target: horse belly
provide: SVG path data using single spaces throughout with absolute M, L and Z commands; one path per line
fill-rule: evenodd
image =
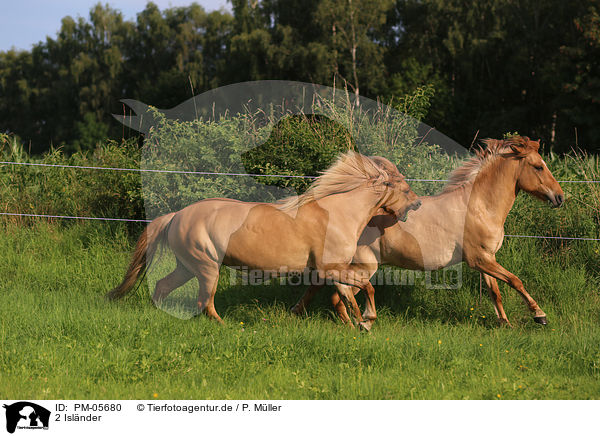
M 387 238 L 384 242 L 384 249 L 382 253 L 382 263 L 398 266 L 404 268 L 415 270 L 437 270 L 462 261 L 462 250 L 456 246 L 455 241 L 444 240 L 431 234 L 426 238 L 417 238 L 407 232 L 402 232 L 401 237 L 393 238 Z
M 305 242 L 289 235 L 274 234 L 269 232 L 253 232 L 243 228 L 231 236 L 223 260 L 224 264 L 230 266 L 246 267 L 250 269 L 256 269 L 281 272 L 292 271 L 303 271 L 309 263 L 310 249 Z
M 462 261 L 462 256 L 461 251 L 454 246 L 445 246 L 441 247 L 425 247 L 423 254 L 423 270 L 438 270 Z

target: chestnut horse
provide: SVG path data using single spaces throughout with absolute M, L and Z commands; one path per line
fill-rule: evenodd
M 205 199 L 176 212 L 161 216 L 150 223 L 139 239 L 129 268 L 121 284 L 108 293 L 109 298 L 120 298 L 130 291 L 144 272 L 160 243 L 167 244 L 176 256 L 177 264 L 175 270 L 157 282 L 153 299 L 157 302 L 164 300 L 174 289 L 181 286 L 195 276 L 199 281 L 198 309 L 217 321 L 222 321 L 214 308 L 214 298 L 218 281 L 220 265 L 224 265 L 266 271 L 274 275 L 302 272 L 306 269 L 316 270 L 319 278 L 363 288 L 370 279 L 354 273 L 350 264 L 357 247 L 358 238 L 373 215 L 380 209 L 398 219 L 406 219 L 406 214 L 420 205 L 418 198 L 398 172 L 388 173 L 368 157 L 351 151 L 341 156 L 336 163 L 318 177 L 305 193 L 274 204 L 244 202 L 228 199 Z M 360 311 L 349 286 L 349 294 L 340 293 L 352 308 L 354 315 L 360 320 Z
M 539 154 L 539 141 L 533 141 L 526 137 L 515 136 L 504 140 L 489 139 L 483 142 L 488 146 L 477 151 L 475 156 L 451 174 L 450 180 L 439 195 L 421 197 L 422 205 L 419 210 L 411 214 L 407 222 L 395 222 L 383 216 L 375 216 L 368 225 L 360 239 L 353 263 L 366 269 L 365 275 L 371 277 L 376 271 L 379 264 L 386 264 L 414 270 L 436 270 L 464 261 L 471 267 L 482 272 L 500 324 L 510 325 L 502 304 L 497 279 L 506 283 L 519 293 L 532 313 L 535 321 L 543 325 L 547 324 L 546 315 L 525 289 L 521 280 L 498 263 L 495 257 L 503 242 L 505 220 L 515 201 L 517 195 L 521 189 L 539 199 L 548 201 L 553 207 L 559 207 L 563 203 L 564 193 Z M 366 309 L 363 316 L 367 321 L 360 324 L 368 331 L 376 317 L 373 286 L 369 283 L 367 287 Z M 322 286 L 312 285 L 292 310 L 298 314 L 302 312 L 317 290 Z M 332 300 L 341 319 L 348 322 L 348 313 L 335 293 Z M 347 286 L 337 284 L 338 290 Z

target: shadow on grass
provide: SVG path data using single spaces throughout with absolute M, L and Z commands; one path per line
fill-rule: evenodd
M 375 286 L 375 298 L 379 322 L 390 320 L 406 323 L 417 322 L 433 323 L 449 325 L 475 325 L 488 329 L 497 329 L 498 325 L 494 311 L 484 287 L 481 297 L 479 295 L 479 275 L 465 268 L 462 286 L 458 289 L 427 289 L 423 284 L 395 286 Z M 290 309 L 301 297 L 307 289 L 307 285 L 298 285 L 280 284 L 279 279 L 272 282 L 253 286 L 236 284 L 230 285 L 224 273 L 215 296 L 215 308 L 222 317 L 237 321 L 260 320 L 277 312 L 279 316 L 292 316 Z M 175 290 L 160 308 L 174 316 L 185 319 L 199 315 L 196 309 L 197 281 L 193 278 L 185 287 Z M 305 317 L 339 322 L 330 300 L 332 294 L 336 289 L 332 286 L 326 286 L 317 292 L 313 300 L 306 310 Z M 507 298 L 507 312 L 514 327 L 533 327 L 530 317 L 520 305 L 513 307 L 511 298 Z M 149 289 L 144 285 L 137 293 L 134 305 L 142 301 L 154 306 Z M 361 309 L 365 309 L 365 300 L 362 291 L 356 298 Z

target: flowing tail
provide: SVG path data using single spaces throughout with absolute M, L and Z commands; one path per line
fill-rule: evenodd
M 123 280 L 119 286 L 108 292 L 107 297 L 110 299 L 119 299 L 128 293 L 134 286 L 138 280 L 145 272 L 148 266 L 151 262 L 159 246 L 166 241 L 168 227 L 175 214 L 174 212 L 157 218 L 148 225 L 138 240 L 130 264 Z

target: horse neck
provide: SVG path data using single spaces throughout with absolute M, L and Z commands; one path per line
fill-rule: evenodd
M 500 225 L 504 225 L 505 220 L 513 205 L 518 192 L 517 185 L 519 166 L 518 160 L 498 156 L 495 160 L 484 167 L 474 180 L 469 199 L 469 210 L 486 213 L 493 223 L 495 221 Z
M 327 196 L 318 200 L 318 205 L 329 212 L 329 223 L 336 222 L 343 226 L 358 238 L 369 221 L 379 208 L 384 199 L 383 196 L 367 185 L 364 185 L 351 191 Z

